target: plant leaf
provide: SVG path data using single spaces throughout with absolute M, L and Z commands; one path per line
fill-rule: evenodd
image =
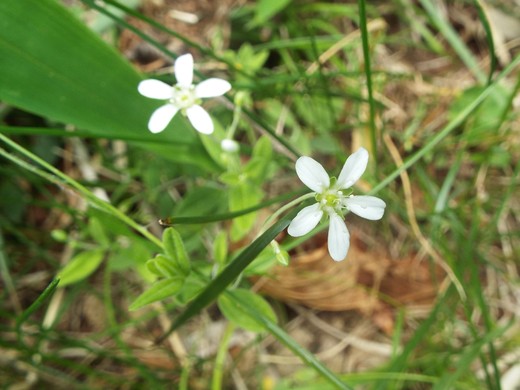
M 258 255 L 277 235 L 287 227 L 301 207 L 297 207 L 289 212 L 288 214 L 268 229 L 240 253 L 218 276 L 209 283 L 206 287 L 190 304 L 185 310 L 175 321 L 170 329 L 160 338 L 163 339 L 212 302 L 225 290 L 227 286 L 233 282 L 240 274 Z
M 60 279 L 60 287 L 62 287 L 75 283 L 84 279 L 93 273 L 99 266 L 103 260 L 104 252 L 103 250 L 93 250 L 82 252 L 72 258 L 70 262 L 58 273 L 57 278 Z
M 163 242 L 166 255 L 174 262 L 179 270 L 186 275 L 190 272 L 191 266 L 188 256 L 185 249 L 184 244 L 180 235 L 174 228 L 170 227 L 164 231 L 163 236 Z
M 158 276 L 167 278 L 179 276 L 186 276 L 186 273 L 179 267 L 177 263 L 168 257 L 160 254 L 154 258 L 147 261 L 146 265 L 148 270 Z
M 149 289 L 145 291 L 130 304 L 129 309 L 131 312 L 151 303 L 170 297 L 174 296 L 182 287 L 186 278 L 179 276 L 170 278 L 163 279 L 153 284 Z
M 266 330 L 265 325 L 249 314 L 251 309 L 273 322 L 278 322 L 275 314 L 268 302 L 261 296 L 245 289 L 235 289 L 233 292 L 233 296 L 239 296 L 240 300 L 235 299 L 231 296 L 227 294 L 221 294 L 218 300 L 218 306 L 224 316 L 230 321 L 236 325 L 248 330 L 255 332 L 261 332 Z M 243 306 L 246 303 L 250 310 L 246 310 L 245 310 Z

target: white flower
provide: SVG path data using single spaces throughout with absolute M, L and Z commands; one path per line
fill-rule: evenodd
M 351 191 L 345 191 L 354 185 L 364 172 L 367 165 L 369 156 L 366 149 L 360 148 L 347 159 L 337 180 L 329 177 L 322 165 L 313 159 L 305 156 L 299 158 L 296 163 L 296 172 L 301 181 L 315 193 L 316 203 L 301 210 L 292 221 L 287 229 L 290 236 L 297 237 L 302 236 L 310 232 L 319 222 L 325 213 L 330 219 L 328 237 L 328 247 L 330 256 L 336 261 L 340 261 L 346 258 L 349 247 L 349 233 L 344 221 L 343 210 L 348 210 L 364 218 L 371 220 L 378 220 L 382 218 L 386 205 L 384 201 L 374 196 L 359 196 L 349 195 Z
M 161 81 L 152 79 L 141 81 L 138 86 L 139 93 L 149 98 L 166 100 L 167 104 L 163 105 L 153 112 L 148 124 L 149 130 L 153 133 L 158 133 L 163 131 L 178 111 L 186 115 L 191 123 L 197 131 L 206 134 L 212 133 L 214 129 L 213 123 L 209 115 L 200 105 L 202 98 L 222 96 L 231 89 L 231 85 L 227 81 L 217 78 L 211 78 L 203 81 L 197 85 L 193 85 L 193 58 L 191 54 L 186 54 L 178 57 L 174 64 L 174 71 L 177 82 L 175 85 L 171 86 Z

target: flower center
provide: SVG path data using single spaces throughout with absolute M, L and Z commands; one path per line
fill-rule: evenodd
M 344 198 L 344 194 L 339 190 L 333 189 L 329 189 L 320 193 L 316 194 L 316 201 L 320 204 L 320 208 L 325 211 L 329 212 L 333 210 L 339 212 L 340 212 L 342 205 L 342 199 Z
M 186 109 L 200 102 L 200 99 L 197 98 L 195 94 L 195 87 L 192 85 L 188 87 L 176 85 L 171 88 L 173 89 L 172 93 L 172 97 L 170 101 L 172 104 L 180 109 Z

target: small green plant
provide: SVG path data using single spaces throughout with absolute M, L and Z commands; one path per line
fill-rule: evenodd
M 233 354 L 234 364 L 269 335 L 302 361 L 304 367 L 271 384 L 266 370 L 256 367 L 249 380 L 252 388 L 298 389 L 353 388 L 393 389 L 426 386 L 436 389 L 501 389 L 502 372 L 518 338 L 513 305 L 518 277 L 514 260 L 518 255 L 518 208 L 514 198 L 520 167 L 517 139 L 518 115 L 514 101 L 520 87 L 518 77 L 519 55 L 498 66 L 492 22 L 478 1 L 445 5 L 459 15 L 474 11 L 485 33 L 466 42 L 446 14 L 431 0 L 385 4 L 258 0 L 229 11 L 230 35 L 217 29 L 204 46 L 139 12 L 137 2 L 82 0 L 74 12 L 55 0 L 0 1 L 0 157 L 0 269 L 3 282 L 1 336 L 0 384 L 7 387 L 58 385 L 62 387 L 102 387 L 201 388 L 221 389 L 227 386 L 225 371 L 237 372 L 239 363 L 226 367 L 236 328 L 254 333 L 253 341 Z M 288 312 L 258 291 L 264 281 L 273 279 L 272 267 L 289 267 L 323 245 L 324 266 L 347 266 L 361 253 L 381 260 L 368 264 L 361 279 L 375 279 L 371 297 L 381 303 L 372 319 L 389 333 L 377 335 L 390 349 L 385 362 L 357 373 L 329 369 L 328 350 L 301 345 L 286 327 Z M 418 269 L 394 270 L 395 262 L 412 257 L 429 262 L 433 298 L 415 315 L 411 290 L 402 301 L 377 289 L 388 288 L 385 274 L 419 273 Z M 116 25 L 134 33 L 171 69 L 138 68 L 105 41 L 119 35 Z M 198 353 L 186 334 L 222 319 L 226 322 L 216 353 Z M 339 337 L 336 344 L 378 350 L 373 343 L 321 324 L 319 331 Z M 156 30 L 182 44 L 183 53 L 173 52 L 149 31 Z M 102 15 L 103 34 L 95 21 L 91 30 L 81 19 L 87 11 Z M 378 223 L 346 225 L 350 213 Z M 167 15 L 189 21 L 201 15 L 173 12 Z M 323 275 L 340 291 L 344 287 L 331 272 Z M 170 345 L 164 359 L 146 353 Z M 306 271 L 294 274 L 300 288 L 305 285 Z M 204 371 L 210 358 L 212 374 Z

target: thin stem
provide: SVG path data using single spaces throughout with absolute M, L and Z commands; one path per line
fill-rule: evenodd
M 261 230 L 260 234 L 264 231 L 267 226 L 281 214 L 285 212 L 287 210 L 291 208 L 305 200 L 314 197 L 316 194 L 312 192 L 301 196 L 294 200 L 283 206 L 272 214 L 264 223 L 263 227 Z
M 31 160 L 51 173 L 52 175 L 39 169 L 16 157 L 0 148 L 0 154 L 21 166 L 61 186 L 65 184 L 73 188 L 82 194 L 89 202 L 117 218 L 129 226 L 137 231 L 151 242 L 160 248 L 164 247 L 161 240 L 156 237 L 142 226 L 137 223 L 123 213 L 111 204 L 104 201 L 95 196 L 92 192 L 78 182 L 68 176 L 20 145 L 11 140 L 7 137 L 0 133 L 0 141 L 2 141 Z M 63 183 L 56 179 L 62 179 Z M 57 178 L 50 178 L 54 175 Z
M 224 372 L 224 366 L 227 353 L 230 342 L 235 329 L 235 327 L 232 323 L 228 323 L 221 338 L 221 340 L 215 360 L 213 372 L 211 390 L 222 390 L 222 380 Z
M 368 34 L 365 4 L 365 0 L 358 0 L 359 18 L 359 25 L 361 34 L 364 60 L 364 67 L 366 79 L 369 108 L 370 139 L 372 152 L 374 158 L 374 162 L 377 163 L 376 143 L 375 102 L 373 94 L 372 77 L 370 53 L 368 38 Z M 377 164 L 373 165 L 377 167 Z

